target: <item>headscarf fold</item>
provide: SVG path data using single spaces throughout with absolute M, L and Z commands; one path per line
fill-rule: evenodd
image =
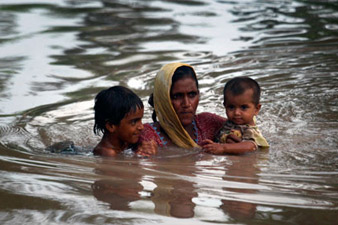
M 190 136 L 184 128 L 181 123 L 172 105 L 170 96 L 170 92 L 172 84 L 172 77 L 177 68 L 182 66 L 186 66 L 191 68 L 194 70 L 190 65 L 182 63 L 171 63 L 163 66 L 157 74 L 155 78 L 154 89 L 154 96 L 153 94 L 154 102 L 154 108 L 160 124 L 173 143 L 180 147 L 188 149 L 195 147 L 199 147 Z

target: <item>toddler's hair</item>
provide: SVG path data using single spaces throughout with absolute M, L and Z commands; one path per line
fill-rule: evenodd
M 259 85 L 254 79 L 247 77 L 237 77 L 228 81 L 224 87 L 223 91 L 224 97 L 224 104 L 226 100 L 226 96 L 227 92 L 230 92 L 234 96 L 243 94 L 246 90 L 251 89 L 253 90 L 253 100 L 252 98 L 253 103 L 257 105 L 260 101 L 261 89 Z
M 136 112 L 137 109 L 143 109 L 143 104 L 140 98 L 133 92 L 129 89 L 122 86 L 114 86 L 107 89 L 103 90 L 99 92 L 95 98 L 95 103 L 94 107 L 95 115 L 95 122 L 93 130 L 97 136 L 101 131 L 103 134 L 107 131 L 106 128 L 106 124 L 107 122 L 114 125 L 118 125 L 120 122 L 127 114 Z

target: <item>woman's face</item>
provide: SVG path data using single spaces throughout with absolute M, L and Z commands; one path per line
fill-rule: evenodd
M 191 125 L 193 121 L 199 101 L 199 91 L 197 87 L 194 79 L 190 77 L 184 77 L 184 78 L 177 80 L 172 86 L 170 95 L 172 104 L 175 111 L 184 128 L 185 127 Z

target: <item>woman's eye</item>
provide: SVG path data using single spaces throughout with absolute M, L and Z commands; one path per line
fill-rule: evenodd
M 190 92 L 189 95 L 190 98 L 194 98 L 197 94 L 197 92 Z
M 179 94 L 174 94 L 170 97 L 173 99 L 178 99 L 183 95 Z

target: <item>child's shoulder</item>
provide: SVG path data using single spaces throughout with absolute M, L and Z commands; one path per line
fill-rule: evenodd
M 117 154 L 117 152 L 113 149 L 104 145 L 103 145 L 99 143 L 94 149 L 93 152 L 94 155 L 105 156 L 110 156 L 108 157 L 116 156 Z

